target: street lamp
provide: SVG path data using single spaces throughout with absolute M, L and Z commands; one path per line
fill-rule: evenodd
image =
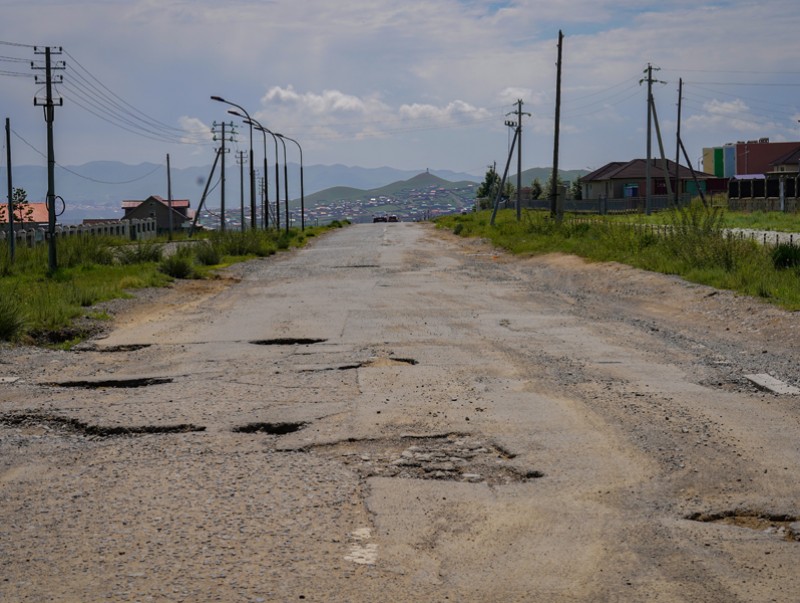
M 285 221 L 286 225 L 285 229 L 288 234 L 290 226 L 289 223 L 288 189 L 288 171 L 286 157 L 286 147 L 284 138 L 280 133 L 275 133 L 275 136 L 279 138 L 283 146 L 284 166 L 284 188 L 285 210 Z
M 255 181 L 255 175 L 253 145 L 253 138 L 252 125 L 251 123 L 249 133 L 249 144 L 250 166 L 250 190 L 251 212 L 251 228 L 255 228 L 257 223 L 256 218 Z M 249 113 L 241 106 L 225 99 L 219 96 L 210 96 L 211 100 L 219 102 L 233 106 L 239 109 L 250 119 Z
M 287 136 L 278 134 L 282 137 L 295 143 L 298 147 L 300 155 L 300 175 L 301 197 L 301 230 L 304 231 L 304 189 L 303 166 L 303 152 L 301 146 L 299 142 Z
M 228 113 L 242 118 L 245 123 L 261 131 L 264 139 L 264 172 L 265 176 L 264 191 L 265 202 L 264 209 L 264 228 L 267 229 L 269 221 L 268 216 L 269 211 L 268 198 L 268 170 L 266 144 L 266 134 L 268 133 L 275 137 L 272 133 L 259 122 L 253 118 L 243 116 L 234 110 L 229 110 Z M 277 166 L 277 141 L 275 141 L 276 153 L 276 188 L 278 175 Z M 276 199 L 278 199 L 279 190 L 277 188 Z

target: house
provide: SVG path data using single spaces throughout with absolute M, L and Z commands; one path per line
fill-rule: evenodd
M 646 194 L 647 170 L 647 159 L 636 159 L 626 162 L 612 162 L 580 178 L 582 196 L 584 200 L 619 200 L 644 198 Z M 688 168 L 677 164 L 677 178 L 675 161 L 666 160 L 667 172 L 665 173 L 662 160 L 652 159 L 650 167 L 651 193 L 652 197 L 661 197 L 663 201 L 671 202 L 668 198 L 670 190 L 674 196 L 676 184 L 680 196 L 693 196 L 699 191 L 725 190 L 725 179 L 717 179 L 714 175 L 701 172 L 693 172 Z M 667 180 L 671 183 L 668 190 Z
M 46 203 L 37 203 L 25 202 L 25 215 L 21 215 L 18 209 L 14 215 L 14 225 L 15 229 L 45 228 L 49 227 L 49 217 Z M 0 212 L 0 224 L 8 225 L 7 212 L 7 204 L 1 203 L 2 209 Z
M 122 201 L 122 208 L 125 212 L 123 219 L 129 220 L 155 218 L 158 232 L 168 232 L 170 228 L 170 206 L 172 213 L 171 223 L 173 230 L 179 230 L 184 227 L 186 223 L 194 218 L 194 211 L 190 209 L 190 200 L 174 200 L 170 202 L 154 194 L 143 201 L 131 200 Z

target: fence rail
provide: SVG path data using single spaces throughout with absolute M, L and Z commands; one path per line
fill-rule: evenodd
M 55 233 L 56 237 L 91 236 L 107 236 L 125 238 L 136 241 L 155 238 L 157 233 L 156 220 L 151 218 L 140 220 L 123 220 L 91 224 L 56 226 Z M 16 228 L 14 234 L 16 243 L 32 246 L 45 242 L 48 237 L 48 228 L 36 226 L 27 228 Z M 6 224 L 0 231 L 0 244 L 8 241 L 9 235 Z

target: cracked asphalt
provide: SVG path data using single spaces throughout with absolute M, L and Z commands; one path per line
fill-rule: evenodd
M 762 372 L 798 386 L 798 316 L 751 299 L 615 264 L 590 264 L 566 255 L 516 259 L 475 240 L 461 239 L 426 224 L 357 224 L 325 235 L 301 250 L 233 267 L 212 282 L 181 282 L 121 306 L 109 332 L 70 353 L 8 346 L 0 351 L 0 601 L 243 601 L 704 601 L 713 602 L 794 601 L 800 585 L 796 567 L 800 544 L 800 411 L 797 398 L 758 390 L 743 375 Z

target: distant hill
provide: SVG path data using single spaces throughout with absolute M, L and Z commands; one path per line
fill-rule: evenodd
M 405 198 L 410 191 L 428 189 L 433 187 L 448 190 L 464 189 L 477 184 L 476 180 L 462 180 L 458 182 L 452 182 L 427 171 L 414 176 L 410 179 L 397 181 L 384 186 L 368 189 L 360 189 L 345 187 L 334 187 L 320 191 L 311 195 L 306 195 L 305 199 L 306 207 L 322 203 L 328 203 L 334 201 L 352 201 L 383 197 L 394 197 L 401 196 Z

